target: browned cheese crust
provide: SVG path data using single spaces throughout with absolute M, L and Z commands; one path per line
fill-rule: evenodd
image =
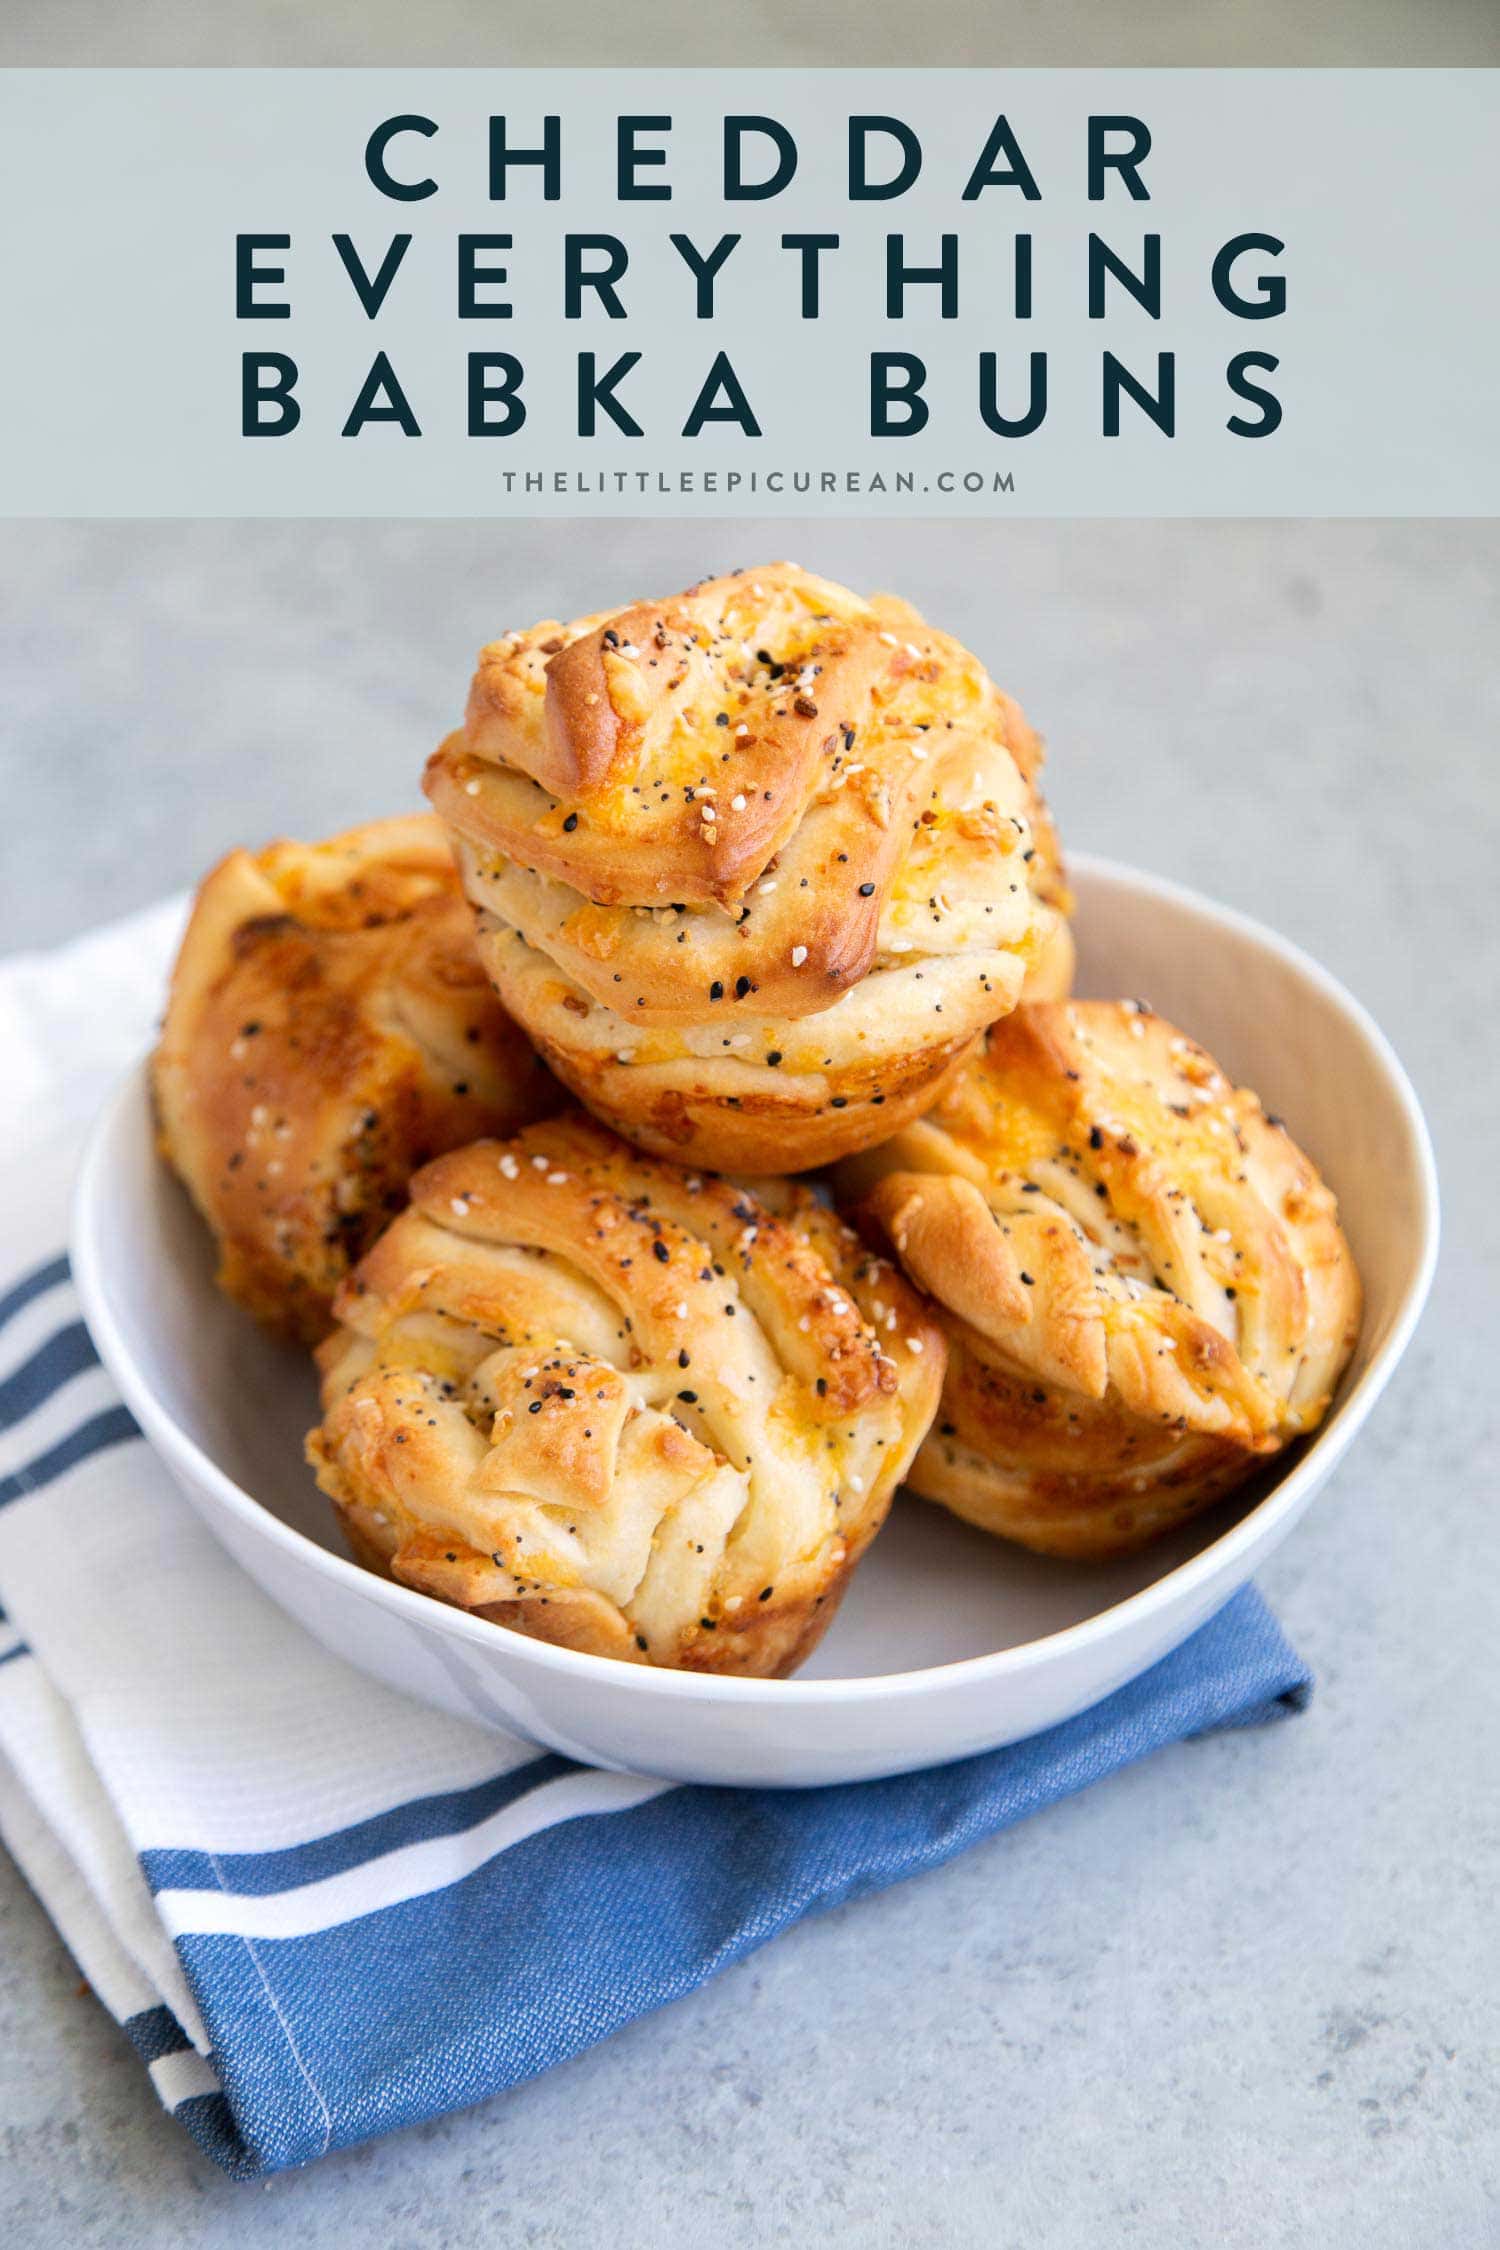
M 1087 1559 L 1133 1551 L 1222 1494 L 1323 1416 L 1358 1336 L 1361 1286 L 1330 1193 L 1309 1160 L 1248 1090 L 1233 1087 L 1206 1052 L 1137 1002 L 1026 1005 L 995 1027 L 928 1117 L 840 1169 L 839 1196 L 939 1305 L 951 1346 L 941 1413 L 909 1476 L 913 1488 L 983 1528 L 1042 1552 Z
M 822 1633 L 937 1407 L 944 1357 L 943 1336 L 910 1286 L 807 1191 L 778 1185 L 779 1214 L 745 1188 L 649 1159 L 575 1113 L 443 1156 L 411 1181 L 411 1201 L 338 1294 L 336 1330 L 319 1349 L 325 1419 L 309 1438 L 309 1456 L 361 1562 L 486 1619 L 579 1651 L 695 1671 L 778 1676 L 800 1664 Z
M 926 1107 L 983 1027 L 1012 1008 L 1024 985 L 1052 997 L 1069 988 L 1068 902 L 1053 831 L 1037 786 L 1040 743 L 969 652 L 891 597 L 868 600 L 784 563 L 705 582 L 672 599 L 509 634 L 482 652 L 465 723 L 430 760 L 425 787 L 450 829 L 479 928 L 479 950 L 507 1005 L 582 1101 L 642 1147 L 719 1169 L 801 1171 L 869 1144 Z
M 219 1242 L 219 1284 L 276 1332 L 311 1343 L 327 1332 L 335 1289 L 403 1200 L 410 1171 L 433 1155 L 486 1131 L 509 1131 L 556 1106 L 561 1093 L 499 1003 L 475 955 L 471 922 L 439 822 L 425 814 L 374 822 L 319 844 L 278 842 L 259 854 L 234 850 L 203 881 L 176 962 L 152 1077 L 161 1146 Z

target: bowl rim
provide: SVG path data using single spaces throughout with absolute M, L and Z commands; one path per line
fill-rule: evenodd
M 1299 1509 L 1340 1458 L 1391 1377 L 1420 1317 L 1436 1265 L 1440 1226 L 1437 1176 L 1430 1134 L 1413 1086 L 1387 1038 L 1363 1004 L 1309 954 L 1243 912 L 1175 881 L 1104 856 L 1071 852 L 1070 867 L 1078 875 L 1205 916 L 1283 963 L 1347 1018 L 1372 1053 L 1405 1120 L 1413 1162 L 1418 1244 L 1414 1266 L 1385 1338 L 1351 1389 L 1272 1489 L 1217 1539 L 1143 1588 L 1078 1622 L 1010 1647 L 918 1669 L 854 1677 L 761 1679 L 622 1664 L 618 1660 L 555 1646 L 474 1616 L 372 1573 L 287 1524 L 222 1469 L 160 1400 L 138 1364 L 112 1309 L 102 1250 L 108 1169 L 120 1117 L 142 1094 L 147 1065 L 143 1058 L 115 1088 L 89 1132 L 72 1196 L 69 1249 L 83 1315 L 101 1359 L 152 1447 L 181 1478 L 256 1535 L 343 1589 L 415 1623 L 492 1654 L 502 1633 L 507 1660 L 622 1693 L 780 1709 L 915 1699 L 1037 1670 L 1151 1621 L 1158 1612 L 1191 1604 Z

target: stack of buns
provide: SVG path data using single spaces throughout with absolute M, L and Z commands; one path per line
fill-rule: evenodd
M 1068 893 L 1031 728 L 971 654 L 904 605 L 777 565 L 706 581 L 673 598 L 508 634 L 482 651 L 464 723 L 428 761 L 433 817 L 379 822 L 324 844 L 232 853 L 202 886 L 175 971 L 154 1076 L 161 1144 L 218 1240 L 221 1284 L 267 1324 L 317 1349 L 324 1411 L 307 1451 L 358 1561 L 504 1626 L 594 1654 L 680 1668 L 784 1676 L 813 1648 L 902 1484 L 1002 1539 L 1079 1560 L 1127 1553 L 1225 1493 L 1323 1416 L 1358 1332 L 1360 1288 L 1330 1193 L 1294 1142 L 1186 1036 L 1136 1000 L 1072 1000 Z

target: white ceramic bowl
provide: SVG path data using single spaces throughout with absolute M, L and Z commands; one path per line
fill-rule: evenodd
M 213 1288 L 207 1236 L 153 1151 L 143 1072 L 125 1083 L 95 1130 L 77 1188 L 72 1258 L 91 1333 L 130 1407 L 192 1505 L 252 1577 L 329 1649 L 388 1684 L 437 1706 L 595 1764 L 708 1783 L 811 1786 L 934 1765 L 1018 1739 L 1067 1718 L 1131 1679 L 1188 1636 L 1240 1586 L 1301 1515 L 1374 1405 L 1413 1331 L 1437 1251 L 1437 1194 L 1428 1138 L 1410 1084 L 1366 1012 L 1308 958 L 1248 920 L 1177 887 L 1100 860 L 1076 862 L 1081 993 L 1146 996 L 1280 1113 L 1334 1186 L 1366 1289 L 1361 1344 L 1324 1428 L 1258 1483 L 1131 1561 L 1107 1566 L 1063 1565 L 1002 1546 L 909 1495 L 900 1497 L 814 1660 L 794 1681 L 733 1680 L 631 1666 L 543 1645 L 364 1572 L 349 1560 L 300 1450 L 317 1408 L 308 1360 L 271 1343 Z

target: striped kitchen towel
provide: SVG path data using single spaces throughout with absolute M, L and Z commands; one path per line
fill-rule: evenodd
M 1092 1711 L 1024 1744 L 922 1775 L 796 1794 L 691 1788 L 594 1771 L 411 1704 L 330 1658 L 247 1582 L 177 1496 L 113 1392 L 80 1321 L 61 1241 L 78 1139 L 109 1082 L 145 1042 L 181 911 L 167 906 L 60 951 L 0 965 L 0 1028 L 14 1106 L 0 1128 L 0 1827 L 95 1992 L 133 2041 L 164 2103 L 228 2171 L 251 2178 L 481 2099 L 544 2069 L 697 1985 L 801 1917 L 915 1873 L 1168 1741 L 1300 1708 L 1308 1677 L 1253 1589 L 1242 1593 L 1180 1650 Z

